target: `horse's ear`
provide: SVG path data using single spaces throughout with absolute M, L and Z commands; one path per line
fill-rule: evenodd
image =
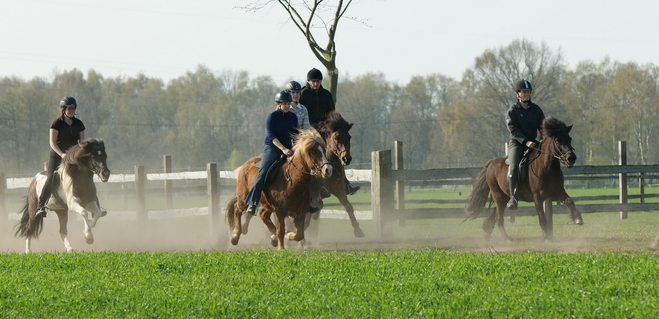
M 571 125 L 567 127 L 567 132 L 568 134 L 571 130 L 573 126 L 574 125 Z
M 349 123 L 347 130 L 349 131 L 352 127 L 354 124 L 355 123 Z

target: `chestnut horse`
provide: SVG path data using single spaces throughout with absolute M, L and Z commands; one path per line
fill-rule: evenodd
M 94 239 L 91 229 L 95 226 L 99 218 L 105 215 L 105 211 L 100 208 L 93 179 L 95 173 L 103 183 L 108 181 L 110 173 L 106 163 L 107 157 L 103 140 L 89 138 L 70 148 L 67 152 L 55 174 L 51 185 L 53 192 L 46 205 L 47 209 L 55 211 L 58 217 L 60 227 L 59 232 L 68 253 L 73 250 L 68 240 L 67 235 L 68 210 L 74 211 L 82 216 L 85 226 L 84 234 L 87 243 L 92 244 Z M 31 238 L 38 238 L 43 228 L 43 217 L 35 217 L 40 194 L 48 174 L 44 171 L 37 174 L 32 180 L 29 187 L 25 205 L 21 211 L 22 215 L 21 219 L 16 225 L 15 237 L 26 237 L 26 253 L 31 253 Z
M 583 220 L 573 201 L 565 191 L 563 174 L 560 167 L 561 162 L 570 169 L 574 165 L 576 158 L 571 145 L 572 138 L 568 135 L 572 127 L 567 125 L 562 121 L 550 116 L 543 121 L 541 129 L 541 141 L 539 149 L 531 149 L 520 166 L 520 185 L 516 193 L 517 201 L 533 202 L 537 211 L 539 221 L 545 242 L 551 239 L 551 233 L 543 207 L 543 202 L 548 199 L 562 202 L 567 206 L 571 220 L 578 225 L 583 225 Z M 508 165 L 504 156 L 488 161 L 484 169 L 479 173 L 470 196 L 467 201 L 468 219 L 474 219 L 483 211 L 488 198 L 488 193 L 492 194 L 491 198 L 496 207 L 491 216 L 484 221 L 483 228 L 486 240 L 490 239 L 495 223 L 497 225 L 503 238 L 507 241 L 513 240 L 505 231 L 503 214 L 510 195 L 507 181 Z
M 332 166 L 328 161 L 325 155 L 325 143 L 317 131 L 313 128 L 308 130 L 302 130 L 294 138 L 293 155 L 287 158 L 275 175 L 273 179 L 264 190 L 259 202 L 260 210 L 259 215 L 271 233 L 272 245 L 277 246 L 279 250 L 284 250 L 284 237 L 290 240 L 300 241 L 304 247 L 304 226 L 311 195 L 310 187 L 312 179 L 317 175 L 326 178 L 332 175 Z M 226 208 L 226 216 L 231 232 L 231 243 L 236 246 L 242 232 L 241 216 L 248 206 L 244 201 L 252 186 L 259 170 L 254 164 L 261 161 L 261 157 L 254 157 L 249 160 L 237 170 L 236 194 L 229 201 Z M 284 221 L 287 215 L 293 218 L 295 227 L 295 232 L 286 233 Z M 271 220 L 271 216 L 274 212 L 276 219 L 276 227 Z
M 339 199 L 339 201 L 346 210 L 349 217 L 356 237 L 365 237 L 354 214 L 354 209 L 352 205 L 349 201 L 345 181 L 345 170 L 343 166 L 349 165 L 352 159 L 350 152 L 351 138 L 349 131 L 352 127 L 354 123 L 349 123 L 341 116 L 340 112 L 334 110 L 329 112 L 326 116 L 322 118 L 318 125 L 318 130 L 326 144 L 327 158 L 333 168 L 333 174 L 322 182 L 328 191 Z M 316 195 L 320 186 L 320 182 L 314 181 L 312 189 L 313 201 L 317 206 L 322 208 L 322 202 L 319 196 Z M 306 215 L 305 228 L 309 226 L 311 218 L 317 219 L 320 213 L 315 213 Z M 245 221 L 242 228 L 243 234 L 247 234 L 249 223 L 251 216 L 246 216 Z

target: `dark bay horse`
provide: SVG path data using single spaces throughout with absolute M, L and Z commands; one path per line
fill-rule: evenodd
M 53 194 L 46 204 L 46 208 L 56 212 L 60 227 L 59 232 L 68 253 L 73 250 L 68 240 L 67 235 L 68 210 L 75 212 L 82 216 L 85 225 L 84 235 L 87 243 L 92 244 L 94 239 L 91 229 L 95 226 L 99 218 L 106 213 L 99 206 L 93 178 L 95 173 L 103 183 L 108 181 L 110 173 L 106 163 L 107 157 L 103 140 L 89 138 L 70 148 L 67 152 L 54 176 L 52 184 Z M 44 171 L 37 174 L 30 183 L 25 204 L 21 211 L 22 215 L 21 219 L 16 225 L 15 237 L 26 237 L 26 253 L 31 253 L 31 238 L 38 238 L 43 228 L 43 217 L 35 217 L 39 197 L 48 174 Z
M 349 217 L 356 237 L 365 237 L 354 214 L 354 209 L 352 205 L 348 200 L 348 196 L 345 181 L 345 170 L 344 166 L 349 165 L 352 159 L 350 152 L 351 143 L 351 136 L 349 131 L 355 123 L 348 123 L 341 115 L 338 111 L 330 111 L 318 124 L 318 129 L 327 144 L 327 156 L 334 169 L 332 176 L 324 180 L 324 185 L 328 191 L 336 197 L 345 209 Z
M 543 207 L 543 202 L 548 199 L 564 203 L 568 209 L 571 220 L 578 225 L 583 225 L 583 220 L 573 201 L 565 191 L 563 174 L 560 167 L 561 162 L 570 169 L 574 164 L 577 158 L 571 145 L 572 138 L 568 135 L 572 127 L 557 119 L 550 116 L 543 121 L 541 132 L 542 141 L 539 148 L 530 150 L 526 161 L 521 162 L 527 167 L 520 170 L 520 186 L 516 193 L 517 201 L 533 202 L 537 211 L 539 222 L 543 232 L 543 237 L 546 241 L 551 239 L 551 235 Z M 467 201 L 468 219 L 474 219 L 483 211 L 490 193 L 496 207 L 491 216 L 484 221 L 483 228 L 486 240 L 490 239 L 495 224 L 497 224 L 503 238 L 508 241 L 512 240 L 505 231 L 503 213 L 509 198 L 510 191 L 507 182 L 508 165 L 504 156 L 488 161 L 484 169 L 479 173 L 470 196 Z
M 271 234 L 272 244 L 283 250 L 284 246 L 284 237 L 290 240 L 300 241 L 304 246 L 304 230 L 305 218 L 310 201 L 311 192 L 310 188 L 312 179 L 318 176 L 325 178 L 331 176 L 333 168 L 327 159 L 325 153 L 325 142 L 317 131 L 313 128 L 308 130 L 302 130 L 294 137 L 293 155 L 287 158 L 280 169 L 276 172 L 274 179 L 264 190 L 259 202 L 261 208 L 259 215 L 268 228 Z M 226 216 L 231 232 L 231 243 L 236 246 L 242 233 L 241 216 L 248 206 L 244 201 L 251 188 L 258 173 L 258 168 L 253 165 L 261 161 L 261 157 L 254 157 L 249 160 L 237 170 L 236 194 L 229 201 L 226 208 Z M 284 220 L 288 216 L 294 219 L 295 232 L 286 232 Z M 276 217 L 276 227 L 271 218 L 273 212 Z

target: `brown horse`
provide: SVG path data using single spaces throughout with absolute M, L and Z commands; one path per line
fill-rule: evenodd
M 105 215 L 105 211 L 100 208 L 93 179 L 95 173 L 103 183 L 108 181 L 110 173 L 106 163 L 107 157 L 103 140 L 91 138 L 83 141 L 70 148 L 67 152 L 54 176 L 52 184 L 53 194 L 46 204 L 47 209 L 55 211 L 58 217 L 60 228 L 59 232 L 68 253 L 73 250 L 68 240 L 67 235 L 68 210 L 73 211 L 82 216 L 85 226 L 84 234 L 87 243 L 92 244 L 94 239 L 91 229 L 95 226 L 99 218 Z M 33 179 L 29 187 L 25 205 L 21 211 L 22 215 L 21 219 L 16 225 L 15 237 L 26 237 L 26 253 L 31 253 L 31 238 L 38 238 L 43 228 L 43 217 L 35 217 L 40 194 L 48 174 L 44 171 L 37 174 Z
M 343 166 L 349 165 L 352 159 L 350 152 L 350 146 L 351 136 L 349 132 L 354 123 L 348 123 L 341 115 L 338 111 L 330 111 L 318 124 L 318 129 L 327 144 L 328 159 L 332 165 L 334 169 L 332 176 L 324 180 L 324 185 L 330 193 L 337 197 L 342 206 L 346 209 L 349 217 L 356 237 L 363 237 L 365 236 L 358 223 L 354 213 L 354 209 L 352 205 L 348 200 L 348 196 L 345 181 L 345 170 Z
M 290 240 L 300 241 L 304 246 L 304 225 L 311 194 L 310 187 L 312 179 L 318 175 L 325 178 L 332 175 L 332 166 L 328 161 L 325 155 L 325 143 L 317 131 L 313 128 L 308 130 L 302 130 L 294 137 L 293 155 L 287 159 L 276 173 L 274 179 L 264 190 L 259 202 L 261 208 L 259 215 L 271 233 L 272 245 L 277 246 L 279 250 L 284 250 L 284 237 Z M 258 173 L 258 168 L 253 165 L 261 161 L 261 157 L 254 157 L 249 160 L 238 169 L 237 176 L 236 193 L 226 206 L 226 215 L 231 231 L 231 244 L 237 245 L 242 231 L 241 216 L 248 206 L 244 201 L 251 188 Z M 285 233 L 284 221 L 287 215 L 293 218 L 296 232 Z M 276 227 L 271 220 L 271 216 L 274 212 L 276 219 Z
M 365 237 L 354 214 L 354 209 L 352 205 L 349 201 L 345 181 L 345 170 L 343 166 L 349 165 L 352 159 L 350 152 L 351 138 L 349 131 L 352 127 L 354 123 L 348 123 L 341 115 L 338 111 L 331 111 L 318 123 L 318 130 L 326 144 L 327 157 L 333 168 L 333 175 L 323 180 L 324 185 L 329 192 L 338 198 L 348 214 L 356 237 Z M 320 184 L 318 179 L 312 182 L 312 201 L 319 207 L 323 207 L 321 198 L 318 196 Z M 320 213 L 315 213 L 306 215 L 305 228 L 309 226 L 311 218 L 317 219 Z M 249 223 L 251 216 L 246 216 L 245 221 L 242 227 L 243 234 L 247 234 Z
M 539 222 L 543 232 L 543 237 L 546 241 L 551 239 L 551 232 L 548 225 L 543 207 L 543 202 L 548 199 L 562 202 L 567 206 L 571 220 L 578 225 L 583 225 L 583 220 L 574 203 L 565 191 L 563 174 L 560 167 L 560 162 L 570 169 L 574 164 L 577 158 L 572 149 L 569 133 L 572 127 L 553 117 L 547 117 L 543 122 L 541 130 L 542 141 L 539 149 L 530 150 L 526 161 L 521 161 L 526 169 L 520 169 L 520 186 L 516 193 L 516 198 L 520 201 L 533 202 L 537 211 Z M 479 173 L 470 196 L 467 201 L 468 219 L 475 219 L 484 209 L 489 192 L 496 207 L 491 216 L 484 221 L 483 228 L 486 240 L 490 239 L 495 224 L 497 224 L 503 238 L 508 241 L 513 239 L 505 232 L 503 214 L 510 195 L 507 182 L 508 165 L 505 156 L 488 161 L 484 169 Z

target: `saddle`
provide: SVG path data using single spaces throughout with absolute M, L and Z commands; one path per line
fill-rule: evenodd
M 283 164 L 287 157 L 286 155 L 282 154 L 268 169 L 266 172 L 264 187 L 263 190 L 267 189 L 270 184 L 274 181 L 277 172 Z M 261 167 L 262 160 L 258 162 L 253 164 L 254 167 L 259 168 Z

